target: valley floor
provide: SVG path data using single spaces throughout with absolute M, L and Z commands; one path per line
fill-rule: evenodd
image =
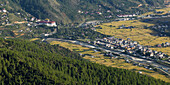
M 84 47 L 80 45 L 78 45 L 66 42 L 58 41 L 54 41 L 56 40 L 52 41 L 51 40 L 49 41 L 51 45 L 57 44 L 61 46 L 69 49 L 73 51 L 75 51 L 79 53 L 83 56 L 83 58 L 91 61 L 95 63 L 102 64 L 108 66 L 119 68 L 133 70 L 131 71 L 141 72 L 143 74 L 154 77 L 155 78 L 163 80 L 167 82 L 170 82 L 170 78 L 167 78 L 166 76 L 152 70 L 147 69 L 143 67 L 135 66 L 131 63 L 128 63 L 124 60 L 126 59 L 124 59 L 120 57 L 121 58 L 116 58 L 110 59 L 110 57 L 104 56 L 103 52 L 95 50 L 90 48 Z
M 139 20 L 132 20 L 128 21 L 117 21 L 109 23 L 106 23 L 98 26 L 102 27 L 102 29 L 97 29 L 97 32 L 99 32 L 103 34 L 114 36 L 117 38 L 124 39 L 130 38 L 131 40 L 139 42 L 139 44 L 146 46 L 153 46 L 167 42 L 170 42 L 170 37 L 168 36 L 156 36 L 154 35 L 156 32 L 150 29 L 144 29 L 143 26 L 148 26 L 146 27 L 154 26 L 154 24 L 146 23 L 142 22 Z M 155 47 L 150 48 L 153 49 L 157 51 L 161 51 L 169 55 L 170 55 L 170 51 L 165 49 L 169 49 L 169 47 L 162 47 L 164 48 L 160 47 L 161 48 Z M 134 26 L 134 28 L 130 29 L 118 29 L 118 28 L 123 25 L 128 26 Z

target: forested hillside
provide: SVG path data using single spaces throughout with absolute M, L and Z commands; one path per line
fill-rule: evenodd
M 118 14 L 123 14 L 136 13 L 136 12 L 140 13 L 147 12 L 149 8 L 150 9 L 152 10 L 154 8 L 159 7 L 163 7 L 164 0 L 8 0 L 9 4 L 13 10 L 21 10 L 20 8 L 33 15 L 38 18 L 49 18 L 59 22 L 57 23 L 62 23 L 77 22 L 82 21 L 88 19 L 98 19 L 113 18 Z M 6 0 L 2 0 L 1 2 L 7 2 Z
M 127 85 L 168 85 L 168 83 L 162 82 L 164 81 L 154 79 L 154 78 L 139 74 L 131 71 L 120 69 L 105 66 L 92 63 L 88 61 L 84 60 L 76 53 L 70 51 L 57 45 L 52 46 L 44 43 L 32 42 L 14 39 L 0 39 L 0 75 L 0 83 L 9 85 L 10 84 L 38 84 L 36 85 L 43 84 L 60 84 L 64 85 L 68 84 L 77 85 Z

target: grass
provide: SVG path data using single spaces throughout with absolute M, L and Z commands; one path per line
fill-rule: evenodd
M 8 14 L 10 18 L 9 17 L 9 22 L 10 20 L 13 24 L 15 21 L 23 21 L 25 20 L 17 16 L 12 13 L 10 13 Z
M 40 38 L 34 38 L 32 39 L 29 40 L 32 41 L 40 40 Z
M 138 43 L 145 46 L 148 45 L 153 46 L 159 44 L 165 43 L 166 42 L 170 42 L 170 37 L 161 37 L 150 35 L 156 33 L 152 30 L 148 29 L 144 29 L 143 26 L 153 26 L 154 24 L 147 23 L 141 22 L 139 21 L 141 20 L 133 20 L 129 21 L 116 21 L 118 22 L 114 21 L 116 22 L 106 23 L 98 26 L 102 27 L 102 29 L 97 29 L 97 31 L 103 34 L 114 36 L 117 38 L 125 39 L 126 40 L 127 38 L 131 38 L 134 41 L 140 42 Z M 116 28 L 120 28 L 118 27 L 122 25 L 129 26 L 134 26 L 136 27 L 131 29 L 133 30 L 127 29 L 118 29 Z M 154 49 L 158 51 L 161 50 L 163 52 L 167 52 L 165 53 L 170 54 L 170 50 L 169 52 L 162 50 L 158 48 L 159 49 Z M 112 27 L 109 26 L 112 25 Z
M 102 52 L 96 52 L 89 48 L 83 47 L 82 46 L 69 43 L 65 42 L 55 41 L 53 41 L 50 43 L 51 45 L 58 44 L 63 47 L 67 48 L 73 51 L 73 50 L 78 52 L 82 54 L 88 54 L 94 56 L 94 58 L 91 58 L 93 57 L 87 55 L 84 57 L 83 58 L 91 61 L 92 62 L 105 65 L 107 66 L 119 68 L 131 70 L 135 70 L 137 72 L 142 71 L 142 74 L 147 74 L 145 75 L 151 76 L 155 78 L 163 80 L 167 82 L 170 82 L 170 78 L 167 78 L 166 76 L 159 74 L 159 73 L 152 70 L 144 69 L 146 68 L 142 67 L 135 66 L 130 63 L 126 63 L 125 60 L 121 59 L 110 59 L 110 58 L 105 56 L 102 54 L 100 53 Z
M 72 44 L 65 42 L 55 41 L 53 41 L 50 43 L 51 45 L 58 44 L 63 47 L 67 48 L 72 51 L 75 49 L 75 51 L 83 51 L 88 49 L 90 48 L 86 48 L 79 45 Z

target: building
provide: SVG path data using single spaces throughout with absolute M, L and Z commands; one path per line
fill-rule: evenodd
M 2 11 L 5 13 L 8 11 L 4 8 Z
M 27 21 L 23 21 L 19 22 L 20 21 L 15 21 L 14 24 L 22 24 L 27 23 Z
M 35 19 L 35 17 L 33 17 L 32 16 L 31 21 L 34 21 Z
M 55 21 L 41 21 L 37 22 L 37 25 L 45 25 L 50 27 L 54 27 L 57 26 Z

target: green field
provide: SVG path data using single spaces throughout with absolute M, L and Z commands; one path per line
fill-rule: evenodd
M 147 74 L 145 75 L 151 76 L 155 78 L 163 80 L 167 82 L 170 82 L 170 78 L 165 77 L 167 76 L 162 75 L 157 72 L 150 70 L 146 69 L 142 67 L 135 66 L 130 63 L 126 63 L 124 59 L 110 59 L 109 57 L 103 56 L 104 55 L 100 53 L 102 52 L 96 52 L 89 48 L 83 47 L 79 45 L 72 44 L 65 42 L 56 41 L 53 41 L 52 40 L 51 45 L 58 44 L 63 47 L 70 49 L 70 50 L 78 52 L 82 54 L 86 55 L 84 58 L 91 61 L 95 63 L 101 64 L 105 64 L 103 65 L 119 68 L 133 70 L 137 71 L 135 72 L 142 71 L 142 74 Z M 93 58 L 90 56 L 94 56 L 94 58 Z

